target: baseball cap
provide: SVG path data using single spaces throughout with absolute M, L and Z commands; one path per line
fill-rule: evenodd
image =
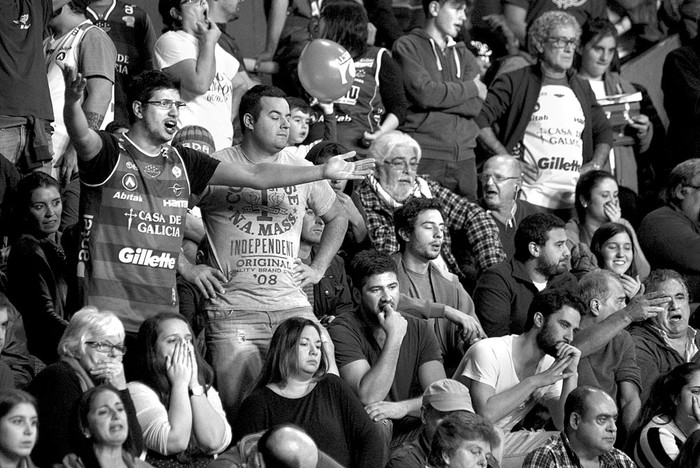
M 189 148 L 208 154 L 213 154 L 216 150 L 213 138 L 210 132 L 203 127 L 194 125 L 185 126 L 176 133 L 171 142 L 171 146 L 176 146 L 180 145 Z
M 424 406 L 428 404 L 438 411 L 447 412 L 465 410 L 473 413 L 474 411 L 470 394 L 468 388 L 456 380 L 446 378 L 432 383 L 426 389 L 423 394 L 422 403 Z

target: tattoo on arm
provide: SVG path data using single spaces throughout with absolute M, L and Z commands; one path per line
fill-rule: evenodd
M 88 124 L 89 128 L 93 130 L 98 131 L 104 119 L 104 115 L 101 115 L 95 112 L 86 112 L 85 114 Z

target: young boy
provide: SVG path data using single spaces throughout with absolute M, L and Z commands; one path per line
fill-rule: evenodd
M 486 86 L 480 81 L 478 65 L 472 53 L 468 51 L 464 43 L 454 41 L 460 30 L 467 21 L 467 12 L 472 0 L 422 0 L 427 19 L 425 26 L 399 38 L 393 46 L 393 56 L 402 71 L 409 107 L 402 130 L 410 134 L 420 145 L 423 152 L 418 171 L 422 174 L 427 174 L 447 188 L 466 197 L 472 201 L 476 200 L 476 173 L 474 149 L 479 129 L 472 119 L 478 115 L 487 92 Z
M 317 140 L 305 145 L 302 144 L 307 138 L 309 134 L 311 125 L 311 118 L 313 111 L 311 107 L 305 100 L 295 97 L 286 97 L 290 109 L 288 146 L 281 151 L 291 155 L 296 159 L 305 159 L 310 149 L 315 145 L 322 141 L 337 141 L 336 122 L 335 115 L 333 111 L 333 103 L 318 103 L 323 112 L 324 132 L 322 139 Z

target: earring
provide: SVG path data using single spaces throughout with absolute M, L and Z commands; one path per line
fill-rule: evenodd
M 583 208 L 587 208 L 588 206 L 588 204 L 586 203 L 584 203 L 582 204 Z
M 181 15 L 178 15 L 177 19 L 181 21 L 183 18 Z

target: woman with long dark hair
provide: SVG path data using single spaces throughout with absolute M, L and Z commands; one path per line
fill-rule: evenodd
M 0 392 L 0 468 L 36 468 L 29 456 L 33 449 L 37 440 L 38 432 L 38 426 L 37 403 L 33 396 L 21 390 L 6 390 Z
M 128 384 L 143 434 L 144 444 L 148 451 L 147 461 L 157 467 L 195 467 L 206 466 L 211 460 L 213 455 L 223 452 L 231 442 L 231 428 L 227 421 L 218 393 L 212 386 L 214 375 L 212 368 L 206 363 L 193 343 L 193 331 L 182 315 L 174 313 L 161 313 L 146 320 L 141 326 L 137 337 L 139 350 L 142 354 L 139 364 L 137 380 Z
M 595 257 L 600 268 L 612 271 L 619 276 L 628 299 L 645 291 L 639 279 L 636 266 L 634 261 L 636 248 L 633 235 L 629 228 L 623 224 L 610 222 L 601 225 L 595 232 L 591 241 L 591 252 Z
M 279 325 L 272 338 L 269 351 L 260 376 L 252 392 L 244 401 L 237 416 L 236 439 L 284 423 L 294 423 L 306 431 L 322 451 L 331 455 L 343 466 L 362 467 L 383 466 L 383 441 L 362 405 L 345 382 L 336 375 L 328 373 L 329 363 L 319 325 L 311 320 L 300 318 L 290 318 Z

